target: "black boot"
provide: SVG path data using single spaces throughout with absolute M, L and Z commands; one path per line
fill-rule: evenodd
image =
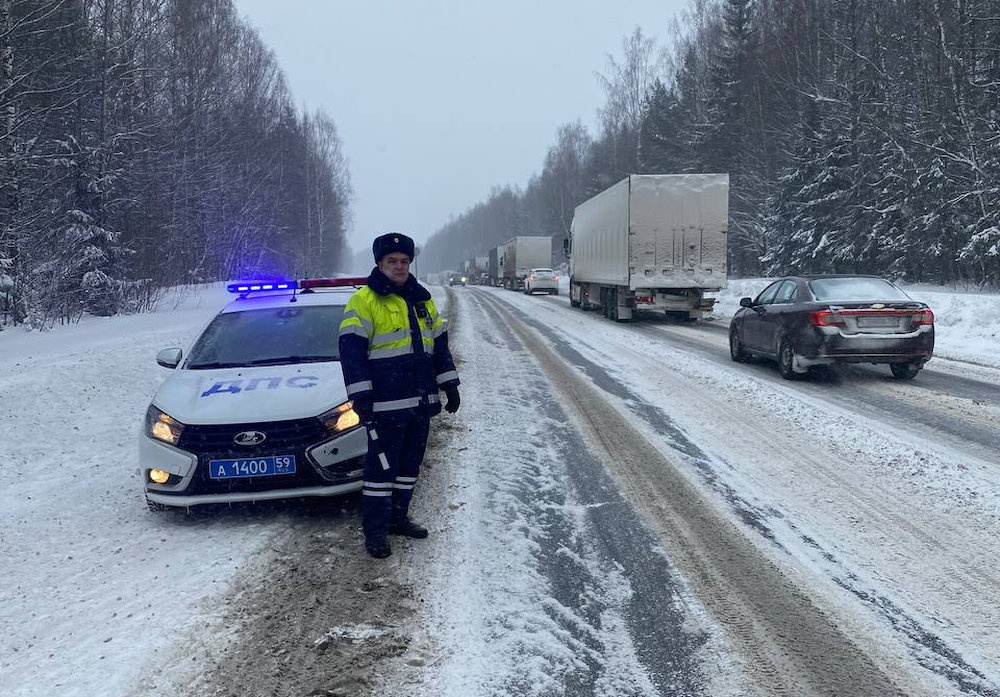
M 393 535 L 400 535 L 412 538 L 419 539 L 427 538 L 429 533 L 427 529 L 413 522 L 407 516 L 390 523 L 389 533 Z
M 365 538 L 365 547 L 369 555 L 375 558 L 380 559 L 385 558 L 391 555 L 391 548 L 387 536 L 374 536 Z

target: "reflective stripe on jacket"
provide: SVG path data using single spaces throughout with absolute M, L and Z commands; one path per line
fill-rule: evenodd
M 460 384 L 450 352 L 445 321 L 439 315 L 428 291 L 411 278 L 403 289 L 393 288 L 376 268 L 370 277 L 367 285 L 359 289 L 348 301 L 340 328 L 339 340 L 340 356 L 349 398 L 370 398 L 375 412 L 397 412 L 410 409 L 422 409 L 433 415 L 440 411 L 439 389 Z

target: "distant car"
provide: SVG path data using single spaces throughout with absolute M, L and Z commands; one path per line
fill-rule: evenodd
M 449 286 L 455 286 L 457 285 L 466 286 L 467 282 L 467 277 L 460 275 L 456 274 L 449 277 Z
M 348 397 L 338 353 L 340 324 L 346 302 L 362 279 L 314 279 L 296 282 L 231 284 L 230 291 L 241 294 L 210 321 L 186 354 L 179 347 L 160 350 L 156 362 L 172 370 L 149 405 L 139 445 L 139 459 L 147 505 L 153 510 L 220 502 L 242 502 L 310 496 L 330 496 L 360 489 L 367 437 Z
M 729 341 L 732 360 L 740 362 L 759 356 L 775 359 L 782 378 L 793 379 L 813 366 L 840 362 L 888 364 L 897 379 L 912 379 L 931 357 L 934 345 L 934 314 L 926 304 L 913 299 L 891 282 L 874 276 L 826 275 L 822 276 L 794 276 L 774 280 L 755 298 L 744 297 L 730 325 Z
M 551 268 L 534 268 L 529 271 L 524 281 L 524 292 L 529 295 L 538 292 L 544 292 L 553 295 L 558 295 L 558 277 Z

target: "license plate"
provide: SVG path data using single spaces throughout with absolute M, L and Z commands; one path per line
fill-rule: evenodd
M 894 327 L 898 326 L 898 318 L 893 316 L 881 316 L 863 317 L 857 317 L 857 323 L 859 327 Z
M 296 473 L 295 456 L 265 456 L 267 457 L 211 460 L 209 464 L 210 477 L 214 479 L 237 478 L 278 475 Z

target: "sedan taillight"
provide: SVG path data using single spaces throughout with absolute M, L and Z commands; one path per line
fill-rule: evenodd
M 929 308 L 913 315 L 912 320 L 912 324 L 915 326 L 933 326 L 934 322 L 934 314 Z
M 829 310 L 823 310 L 810 313 L 809 320 L 813 326 L 826 326 L 847 327 L 844 319 L 837 314 Z

